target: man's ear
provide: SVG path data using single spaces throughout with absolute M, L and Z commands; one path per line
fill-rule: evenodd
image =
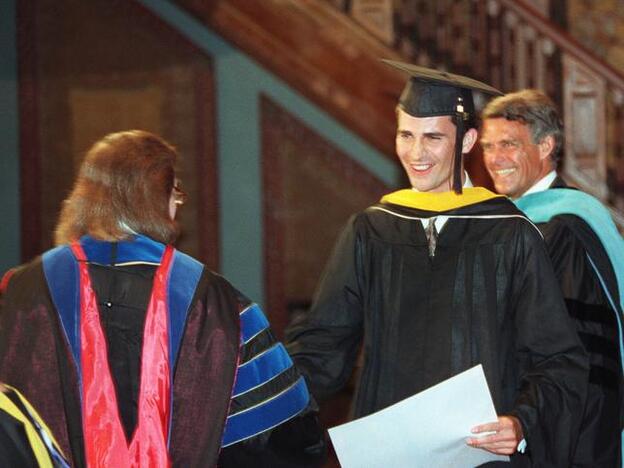
M 545 158 L 549 158 L 553 152 L 555 148 L 555 141 L 553 135 L 548 135 L 543 138 L 538 144 L 540 155 L 540 160 L 544 160 Z
M 472 128 L 465 133 L 463 138 L 462 147 L 462 154 L 466 154 L 470 152 L 476 142 L 478 137 L 478 133 L 476 129 Z

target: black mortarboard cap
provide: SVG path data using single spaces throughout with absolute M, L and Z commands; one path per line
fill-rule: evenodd
M 472 92 L 477 91 L 492 95 L 503 95 L 500 91 L 493 87 L 473 79 L 463 76 L 392 60 L 382 60 L 389 65 L 408 73 L 410 78 L 403 91 L 399 100 L 399 107 L 408 114 L 415 117 L 428 117 L 449 115 L 454 118 L 457 128 L 453 181 L 453 188 L 457 193 L 461 193 L 461 148 L 465 130 L 475 125 L 476 115 Z

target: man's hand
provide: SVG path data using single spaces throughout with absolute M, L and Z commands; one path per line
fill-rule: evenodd
M 523 431 L 519 420 L 513 416 L 500 416 L 497 422 L 488 423 L 477 426 L 471 429 L 471 432 L 475 434 L 486 432 L 493 432 L 495 433 L 477 438 L 473 437 L 466 440 L 467 444 L 476 448 L 480 448 L 499 455 L 510 455 L 516 452 L 519 443 L 524 437 Z

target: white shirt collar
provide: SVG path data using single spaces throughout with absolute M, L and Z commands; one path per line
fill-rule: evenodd
M 441 232 L 449 217 L 442 215 L 437 215 L 434 222 L 438 232 Z M 463 188 L 470 188 L 474 186 L 467 172 L 464 171 L 464 175 L 465 177 L 464 181 Z M 429 221 L 429 218 L 421 218 L 420 221 L 425 229 Z M 418 190 L 412 187 L 413 190 L 418 192 Z
M 557 175 L 556 170 L 553 170 L 537 182 L 522 195 L 523 196 L 533 193 L 543 191 L 548 189 L 555 179 Z

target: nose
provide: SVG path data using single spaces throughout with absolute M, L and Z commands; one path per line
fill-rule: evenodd
M 416 137 L 409 143 L 409 147 L 406 150 L 406 155 L 407 153 L 410 159 L 416 161 L 422 158 L 424 153 L 423 146 L 420 141 Z
M 492 145 L 489 149 L 483 149 L 484 161 L 487 166 L 491 166 L 495 167 L 503 163 L 505 159 L 505 157 L 502 151 L 500 151 L 496 145 Z

